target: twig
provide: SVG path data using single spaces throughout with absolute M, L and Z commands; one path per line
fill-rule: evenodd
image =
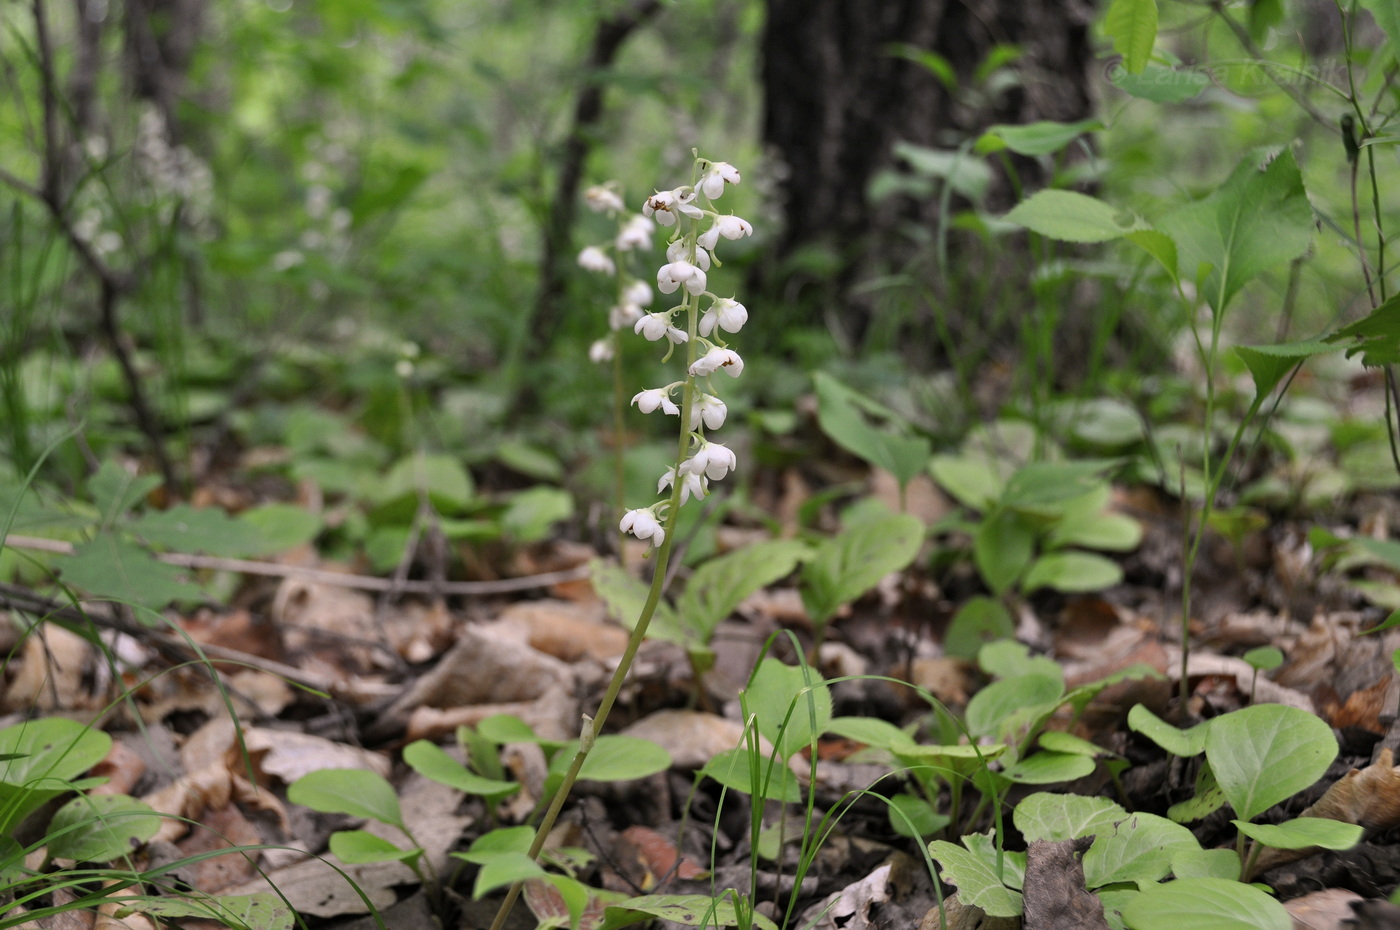
M 251 560 L 178 553 L 156 553 L 156 559 L 166 564 L 195 569 L 236 572 L 269 577 L 293 577 L 304 578 L 326 585 L 360 590 L 435 595 L 491 595 L 538 589 L 589 577 L 590 569 L 586 566 L 535 575 L 489 581 L 461 581 L 405 580 L 397 582 L 393 579 Z M 70 556 L 74 550 L 73 544 L 64 541 L 11 534 L 3 541 L 3 545 Z

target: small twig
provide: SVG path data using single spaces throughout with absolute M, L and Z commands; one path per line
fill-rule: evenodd
M 393 579 L 259 561 L 178 553 L 156 553 L 155 557 L 166 564 L 195 569 L 236 572 L 269 577 L 293 577 L 304 578 L 326 585 L 360 590 L 435 595 L 491 595 L 538 589 L 588 577 L 591 571 L 586 565 L 559 571 L 492 581 L 461 581 L 405 580 L 398 583 Z M 11 534 L 3 541 L 3 545 L 70 556 L 75 549 L 69 542 Z

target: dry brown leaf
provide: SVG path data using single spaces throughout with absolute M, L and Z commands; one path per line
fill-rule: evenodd
M 991 917 L 974 905 L 964 905 L 956 893 L 944 899 L 942 916 L 938 907 L 930 909 L 925 915 L 920 923 L 918 930 L 941 930 L 946 925 L 947 930 L 1020 930 L 1023 921 L 1018 917 Z
M 891 898 L 890 883 L 893 864 L 887 863 L 880 866 L 867 876 L 826 897 L 809 908 L 801 917 L 798 925 L 815 930 L 872 930 L 876 925 L 872 920 L 872 912 Z
M 10 671 L 12 676 L 0 702 L 0 711 L 7 712 L 42 710 L 72 710 L 93 706 L 95 698 L 85 683 L 92 680 L 98 653 L 89 641 L 55 624 L 49 623 L 24 641 L 20 662 L 11 663 Z
M 1396 703 L 1395 696 L 1397 677 L 1393 670 L 1370 687 L 1354 692 L 1347 697 L 1343 705 L 1330 715 L 1329 723 L 1335 728 L 1357 727 L 1382 736 L 1388 731 L 1389 721 L 1382 722 L 1382 715 L 1389 716 Z
M 290 784 L 310 772 L 335 768 L 357 768 L 370 770 L 386 778 L 390 775 L 391 764 L 384 755 L 317 736 L 295 731 L 252 727 L 243 730 L 243 741 L 257 771 L 264 776 L 275 776 L 284 784 Z M 235 769 L 241 765 L 241 755 L 236 748 L 229 748 L 227 766 Z
M 208 809 L 220 809 L 226 806 L 233 795 L 233 779 L 227 767 L 220 763 L 180 777 L 164 787 L 141 797 L 143 801 L 157 811 L 166 815 L 154 839 L 174 843 L 189 831 L 189 821 L 199 821 Z
M 145 773 L 146 766 L 144 759 L 134 750 L 123 741 L 118 740 L 113 742 L 107 756 L 90 770 L 89 774 L 98 777 L 106 777 L 109 781 L 90 789 L 89 794 L 128 794 Z
M 523 896 L 527 906 L 541 925 L 569 926 L 570 914 L 561 894 L 547 879 L 529 879 L 524 885 Z M 603 920 L 608 901 L 590 891 L 589 898 L 580 918 L 578 930 L 594 930 Z
M 533 701 L 493 704 L 477 704 L 443 709 L 427 706 L 419 706 L 409 714 L 403 737 L 405 741 L 424 739 L 436 740 L 453 733 L 461 726 L 475 726 L 488 717 L 504 714 L 518 717 L 533 729 L 538 736 L 547 739 L 562 740 L 576 737 L 580 721 L 577 701 L 571 691 L 560 685 L 554 685 Z
M 250 881 L 257 875 L 256 854 L 246 854 L 230 851 L 236 846 L 255 846 L 267 842 L 234 804 L 207 810 L 199 820 L 204 829 L 193 829 L 185 839 L 177 844 L 182 855 L 193 857 L 220 850 L 231 850 L 225 854 L 198 859 L 183 868 L 182 875 L 196 890 L 213 894 L 229 887 Z
M 969 691 L 975 686 L 975 675 L 970 665 L 962 660 L 945 657 L 932 658 L 917 658 L 913 660 L 908 671 L 907 680 L 912 684 L 922 688 L 947 705 L 960 706 L 965 705 L 969 698 Z M 918 700 L 915 696 L 909 694 L 908 689 L 901 689 L 907 700 Z
M 1023 923 L 1041 930 L 1109 930 L 1101 901 L 1086 889 L 1083 868 L 1080 858 L 1093 842 L 1093 836 L 1055 842 L 1042 840 L 1030 842 L 1023 887 L 1024 908 Z
M 368 595 L 350 588 L 321 584 L 305 578 L 288 577 L 281 583 L 275 596 L 271 614 L 277 629 L 283 631 L 283 643 L 287 654 L 305 661 L 314 657 L 326 672 L 334 677 L 345 677 L 395 667 L 391 648 L 376 620 L 374 602 Z
M 1284 906 L 1292 919 L 1294 930 L 1343 930 L 1345 921 L 1353 917 L 1352 902 L 1364 900 L 1361 896 L 1349 890 L 1333 888 L 1314 892 L 1285 902 Z
M 1360 825 L 1371 832 L 1381 832 L 1400 825 L 1400 767 L 1395 766 L 1391 749 L 1384 748 L 1375 762 L 1363 769 L 1353 769 L 1332 785 L 1316 803 L 1303 812 L 1302 816 L 1321 817 Z
M 416 664 L 426 662 L 439 655 L 451 645 L 456 621 L 443 603 L 439 601 L 428 603 L 410 601 L 398 603 L 384 612 L 382 627 L 390 646 L 407 661 Z
M 647 739 L 661 746 L 670 753 L 673 767 L 683 769 L 699 769 L 719 753 L 745 744 L 744 728 L 741 723 L 710 713 L 690 710 L 670 709 L 656 712 L 634 723 L 622 731 L 626 735 Z M 765 757 L 771 752 L 771 745 L 760 737 L 759 746 Z
M 530 647 L 566 662 L 576 662 L 585 657 L 603 662 L 621 655 L 626 647 L 629 635 L 622 627 L 605 622 L 605 609 L 600 602 L 585 604 L 550 599 L 534 601 L 523 601 L 510 605 L 499 615 L 498 622 L 503 628 L 520 632 Z
M 268 659 L 280 660 L 282 656 L 281 642 L 276 627 L 265 619 L 256 618 L 246 610 L 237 609 L 221 612 L 205 608 L 181 621 L 181 626 L 193 640 L 203 645 L 217 646 Z
M 693 880 L 705 877 L 710 873 L 688 857 L 682 855 L 673 840 L 646 826 L 635 825 L 625 829 L 619 834 L 618 845 L 619 858 L 636 861 L 643 867 L 643 874 L 637 884 L 647 894 L 662 888 L 673 879 Z

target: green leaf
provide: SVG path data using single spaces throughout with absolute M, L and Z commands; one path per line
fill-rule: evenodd
M 562 489 L 540 485 L 513 494 L 501 518 L 501 525 L 515 542 L 525 544 L 536 543 L 548 538 L 555 523 L 568 518 L 574 514 L 574 501 L 572 495 Z
M 1179 279 L 1177 248 L 1174 240 L 1164 233 L 1154 229 L 1142 229 L 1128 233 L 1125 238 L 1142 249 L 1160 264 L 1174 283 Z
M 494 801 L 516 793 L 521 787 L 518 783 L 486 778 L 471 771 L 435 744 L 427 740 L 418 740 L 403 749 L 403 760 L 418 773 L 439 783 L 459 790 L 467 794 L 479 796 Z
M 995 511 L 978 526 L 973 538 L 974 560 L 983 579 L 993 594 L 999 596 L 1013 585 L 1030 563 L 1034 552 L 1035 532 L 1024 517 L 1016 512 L 1008 509 Z
M 1311 786 L 1324 774 L 1338 752 L 1338 745 L 1330 727 L 1315 714 L 1293 707 L 1271 704 L 1250 706 L 1213 719 L 1206 736 L 1206 756 L 1227 799 L 1241 819 L 1250 820 L 1274 805 Z
M 1361 635 L 1364 635 L 1388 630 L 1400 625 L 1400 609 L 1395 609 L 1382 622 L 1373 627 L 1360 631 Z M 1396 655 L 1400 655 L 1399 651 Z
M 238 520 L 251 526 L 263 538 L 265 554 L 282 552 L 313 541 L 321 532 L 323 521 L 321 516 L 297 505 L 282 503 L 270 503 L 251 508 L 239 515 Z
M 1174 210 L 1157 225 L 1177 242 L 1180 267 L 1191 276 L 1203 265 L 1210 268 L 1202 293 L 1215 313 L 1222 312 L 1240 288 L 1263 271 L 1303 255 L 1311 243 L 1314 230 L 1313 215 L 1292 150 L 1257 151 L 1247 158 L 1217 190 L 1203 199 Z
M 1151 55 L 1155 42 L 1158 26 L 1158 13 L 1156 0 L 1111 0 L 1103 22 L 1104 31 L 1112 38 L 1114 51 L 1123 56 L 1123 64 L 1129 74 L 1138 75 L 1142 73 Z
M 1140 545 L 1144 531 L 1141 523 L 1123 514 L 1100 512 L 1090 514 L 1075 515 L 1055 524 L 1047 535 L 1045 543 L 1048 548 L 1071 546 L 1120 552 L 1132 551 Z
M 1206 745 L 1206 736 L 1210 722 L 1204 722 L 1184 731 L 1163 721 L 1143 705 L 1137 704 L 1130 710 L 1127 720 L 1129 728 L 1146 736 L 1167 752 L 1180 757 L 1187 758 L 1204 753 Z
M 424 853 L 421 848 L 401 848 L 388 840 L 363 830 L 348 830 L 334 832 L 329 839 L 329 851 L 345 864 L 356 864 L 392 861 L 414 862 Z
M 1294 924 L 1286 909 L 1272 897 L 1249 885 L 1217 878 L 1190 878 L 1149 887 L 1122 908 L 1122 915 L 1129 930 L 1291 930 Z
M 1096 768 L 1094 758 L 1081 754 L 1041 751 L 1025 757 L 1003 771 L 1004 777 L 1014 783 L 1031 785 L 1058 784 L 1073 781 L 1091 774 Z
M 1051 405 L 1049 416 L 1056 427 L 1079 442 L 1103 449 L 1119 450 L 1140 442 L 1145 434 L 1142 417 L 1131 405 L 1118 400 L 1104 397 L 1084 400 L 1076 399 L 1062 401 Z
M 398 798 L 392 786 L 380 774 L 364 769 L 324 769 L 307 773 L 289 786 L 288 797 L 291 801 L 325 813 L 342 813 L 357 817 L 372 819 L 402 829 L 404 825 Z
M 1284 654 L 1275 647 L 1259 647 L 1248 651 L 1242 656 L 1243 660 L 1256 670 L 1267 671 L 1280 667 L 1284 661 Z
M 988 916 L 1009 918 L 1021 915 L 1023 910 L 1022 894 L 1005 886 L 998 875 L 994 864 L 968 849 L 945 841 L 935 841 L 929 844 L 929 852 L 941 867 L 940 876 L 958 888 L 960 902 L 981 908 Z M 1006 853 L 1003 866 L 1009 865 L 1013 854 Z M 971 837 L 963 837 L 965 844 Z M 1010 870 L 1004 868 L 1003 875 Z
M 1196 777 L 1193 796 L 1169 807 L 1166 813 L 1168 818 L 1178 823 L 1189 823 L 1201 820 L 1223 807 L 1227 800 L 1216 780 L 1209 763 L 1201 766 Z
M 1008 149 L 1018 154 L 1033 157 L 1050 154 L 1059 151 L 1084 134 L 1104 129 L 1103 123 L 1095 118 L 1072 123 L 1049 121 L 1039 121 L 1027 124 L 1000 124 L 989 127 L 975 143 L 974 150 L 979 154 L 987 154 Z
M 877 748 L 887 749 L 896 742 L 909 739 L 907 734 L 892 723 L 873 717 L 837 717 L 831 719 L 826 727 L 825 732 Z
M 968 456 L 937 455 L 930 460 L 929 467 L 930 472 L 941 487 L 961 503 L 975 510 L 984 512 L 993 508 L 1003 492 L 1004 483 L 999 474 L 982 459 Z
M 62 575 L 65 581 L 95 597 L 138 605 L 158 610 L 177 600 L 195 600 L 203 596 L 200 588 L 185 579 L 185 570 L 157 561 L 150 551 L 111 532 L 102 531 L 90 540 L 74 547 L 73 555 L 62 562 Z
M 214 508 L 196 508 L 182 503 L 165 511 L 148 511 L 130 525 L 130 531 L 149 545 L 159 548 L 190 553 L 200 552 L 222 557 L 239 558 L 265 554 L 271 551 L 261 532 L 251 522 L 230 518 L 224 511 Z
M 731 614 L 747 596 L 789 575 L 809 552 L 805 544 L 790 540 L 771 540 L 753 544 L 707 561 L 692 576 L 675 606 L 680 622 L 703 643 L 708 643 L 716 627 Z
M 83 862 L 106 863 L 129 855 L 157 833 L 161 825 L 161 816 L 144 802 L 125 795 L 80 795 L 65 804 L 54 813 L 47 829 L 49 837 L 47 851 L 50 856 Z
M 832 715 L 832 702 L 829 690 L 819 674 L 807 666 L 789 666 L 774 657 L 767 657 L 760 662 L 742 696 L 747 713 L 755 715 L 758 732 L 768 740 L 783 758 L 789 758 L 811 744 L 812 740 L 825 731 Z
M 802 600 L 814 624 L 824 626 L 841 606 L 862 596 L 887 575 L 902 570 L 912 562 L 923 542 L 925 529 L 921 521 L 908 514 L 891 515 L 865 519 L 819 546 L 802 573 Z
M 213 921 L 220 925 L 241 930 L 292 930 L 296 915 L 279 894 L 271 892 L 237 896 L 208 896 L 193 892 L 184 892 L 178 896 L 120 898 L 121 907 L 116 914 L 120 918 L 135 912 L 169 920 L 190 917 Z
M 899 835 L 912 838 L 926 837 L 940 831 L 949 824 L 951 818 L 937 813 L 922 796 L 905 793 L 899 793 L 888 799 L 889 821 L 893 830 Z
M 503 852 L 489 858 L 480 868 L 473 886 L 472 896 L 473 900 L 479 900 L 492 891 L 532 878 L 546 877 L 547 872 L 524 852 Z
M 1360 841 L 1366 830 L 1360 825 L 1315 817 L 1300 817 L 1277 825 L 1255 824 L 1240 820 L 1231 821 L 1241 833 L 1265 846 L 1281 849 L 1306 849 L 1315 847 L 1332 850 L 1350 849 Z
M 1066 732 L 1053 730 L 1042 733 L 1039 737 L 1038 741 L 1042 749 L 1056 752 L 1081 755 L 1092 758 L 1102 755 L 1112 755 L 1108 751 L 1090 741 Z
M 1014 636 L 1015 624 L 1010 614 L 1000 602 L 992 598 L 978 595 L 965 601 L 952 619 L 944 636 L 944 654 L 957 658 L 974 659 L 985 644 L 998 640 Z
M 1359 353 L 1365 366 L 1379 367 L 1400 362 L 1400 294 L 1388 299 L 1364 318 L 1326 337 L 1324 341 L 1330 343 L 1347 341 L 1351 343 L 1346 350 L 1346 357 L 1350 358 Z
M 721 927 L 738 926 L 746 923 L 737 912 L 733 900 L 728 897 L 714 898 L 702 895 L 648 895 L 628 899 L 618 904 L 607 907 L 604 921 L 597 930 L 613 930 L 633 923 L 656 919 L 697 927 Z M 758 930 L 777 930 L 771 920 L 758 913 L 748 913 L 747 917 Z
M 1232 849 L 1187 849 L 1183 848 L 1175 852 L 1172 857 L 1172 873 L 1176 879 L 1203 877 L 1211 877 L 1234 881 L 1239 881 L 1241 864 L 1238 854 Z
M 1109 834 L 1117 823 L 1128 818 L 1128 814 L 1121 806 L 1106 798 L 1039 792 L 1025 797 L 1014 808 L 1012 821 L 1028 843 L 1036 840 L 1057 841 L 1088 836 L 1104 836 Z
M 670 768 L 672 760 L 670 754 L 661 746 L 643 738 L 614 734 L 598 736 L 578 775 L 579 780 L 600 781 L 628 781 L 652 775 Z M 563 776 L 579 746 L 576 740 L 564 744 L 554 756 L 550 767 L 551 775 Z
M 911 429 L 906 420 L 891 409 L 852 390 L 827 374 L 819 372 L 813 377 L 818 403 L 818 421 L 823 431 L 838 445 L 867 462 L 893 474 L 902 486 L 923 470 L 928 462 L 931 450 L 928 440 L 921 436 L 910 435 Z
M 87 482 L 87 491 L 101 515 L 103 524 L 108 525 L 124 516 L 151 492 L 161 485 L 161 477 L 154 475 L 133 475 L 112 460 L 106 460 Z
M 389 471 L 376 498 L 381 505 L 405 498 L 416 500 L 424 494 L 439 513 L 452 514 L 460 512 L 471 500 L 474 494 L 474 484 L 470 475 L 456 457 L 443 454 L 411 454 L 398 461 Z
M 1392 49 L 1400 42 L 1400 3 L 1395 0 L 1360 0 L 1360 6 L 1369 11 L 1375 20 L 1377 25 L 1385 34 L 1391 45 Z
M 8 835 L 26 817 L 52 799 L 73 790 L 73 780 L 104 758 L 110 750 L 112 742 L 107 734 L 62 717 L 47 717 L 13 725 L 0 731 L 0 816 L 0 836 Z
M 780 760 L 773 761 L 761 755 L 757 757 L 757 784 L 761 791 L 756 790 L 749 749 L 745 747 L 737 747 L 720 753 L 711 758 L 700 770 L 700 774 L 714 780 L 724 787 L 753 796 L 790 803 L 800 803 L 801 795 L 795 776 L 789 767 Z
M 610 618 L 629 629 L 634 629 L 649 595 L 649 587 L 616 563 L 595 559 L 590 562 L 590 582 L 595 592 L 607 607 Z M 700 645 L 691 631 L 683 627 L 678 616 L 664 600 L 657 603 L 647 634 L 650 638 L 675 643 L 683 646 Z
M 1238 346 L 1234 349 L 1248 367 L 1255 384 L 1257 398 L 1264 398 L 1299 364 L 1308 358 L 1336 350 L 1333 346 L 1320 341 L 1305 341 L 1255 346 Z
M 1031 656 L 1029 646 L 1009 638 L 986 644 L 977 655 L 978 666 L 987 674 L 999 678 L 1008 678 L 1031 675 L 1040 675 L 1063 682 L 1063 670 L 1059 663 L 1047 656 Z
M 1106 486 L 1102 475 L 1110 463 L 1100 461 L 1086 460 L 1074 462 L 1040 462 L 1028 464 L 1017 470 L 1006 483 L 1001 500 L 1002 505 L 1038 515 L 1059 512 L 1056 506 L 1078 499 Z
M 1081 243 L 1103 242 L 1120 238 L 1132 231 L 1146 228 L 1146 224 L 1139 218 L 1098 199 L 1073 191 L 1046 189 L 1038 192 L 1020 203 L 1005 216 L 1003 220 L 1029 229 L 1050 239 Z
M 1052 712 L 1059 704 L 1064 692 L 1062 680 L 1056 677 L 1034 674 L 996 681 L 977 692 L 969 701 L 966 709 L 965 720 L 969 732 L 975 737 L 1008 735 Z
M 1032 563 L 1022 583 L 1022 590 L 1029 592 L 1044 587 L 1067 593 L 1105 590 L 1121 582 L 1123 578 L 1122 568 L 1115 562 L 1100 555 L 1078 552 L 1054 552 L 1042 556 Z
M 1148 64 L 1141 74 L 1133 75 L 1125 69 L 1115 69 L 1111 76 L 1111 84 L 1132 96 L 1161 104 L 1179 103 L 1196 97 L 1211 84 L 1209 75 L 1197 68 L 1178 69 Z M 1176 279 L 1176 265 L 1174 260 L 1170 264 L 1162 263 Z
M 490 830 L 475 839 L 465 853 L 454 853 L 455 856 L 469 862 L 482 864 L 497 856 L 507 853 L 527 853 L 533 841 L 535 830 L 528 824 Z
M 935 149 L 900 140 L 894 143 L 893 154 L 906 163 L 918 175 L 912 180 L 923 180 L 917 176 L 943 180 L 956 193 L 975 203 L 979 203 L 984 199 L 993 179 L 993 172 L 985 160 L 973 157 L 967 151 Z M 872 190 L 869 196 L 872 201 L 879 201 L 878 191 Z M 933 188 L 925 182 L 924 189 L 931 194 Z M 899 175 L 900 179 L 908 183 L 908 175 Z
M 1190 830 L 1166 818 L 1140 811 L 1119 822 L 1111 832 L 1099 836 L 1082 859 L 1086 884 L 1091 889 L 1119 882 L 1147 883 L 1159 881 L 1170 872 L 1174 856 L 1183 850 L 1197 850 L 1201 847 Z

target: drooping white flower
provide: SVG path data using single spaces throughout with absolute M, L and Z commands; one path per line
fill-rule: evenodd
M 695 192 L 682 193 L 674 191 L 658 191 L 645 201 L 642 212 L 648 218 L 653 218 L 663 226 L 674 226 L 679 216 L 683 215 L 697 219 L 704 216 L 704 212 L 693 205 Z
M 699 429 L 701 422 L 709 429 L 716 430 L 722 427 L 727 415 L 727 405 L 718 397 L 710 394 L 700 393 L 692 405 L 689 429 L 694 430 Z
M 662 266 L 657 273 L 658 289 L 665 294 L 674 293 L 682 284 L 690 294 L 701 294 L 705 291 L 707 282 L 705 272 L 695 265 L 685 260 L 676 260 Z
M 748 316 L 745 306 L 730 298 L 717 298 L 706 311 L 699 322 L 698 329 L 701 335 L 708 337 L 717 326 L 726 332 L 735 333 L 739 331 L 747 320 Z
M 593 342 L 590 346 L 588 355 L 591 361 L 595 363 L 603 363 L 612 360 L 614 353 L 613 343 L 611 339 L 600 339 Z
M 690 251 L 684 239 L 678 239 L 667 247 L 667 258 L 669 262 L 684 261 L 690 262 L 689 252 Z M 693 264 L 707 273 L 711 266 L 711 256 L 704 248 L 697 248 Z
M 649 284 L 639 279 L 633 279 L 624 288 L 622 294 L 623 303 L 631 303 L 642 307 L 649 306 L 653 300 L 653 293 Z
M 588 246 L 579 253 L 577 260 L 579 266 L 586 270 L 608 274 L 614 274 L 616 270 L 615 264 L 610 256 L 600 248 L 596 246 Z
M 711 163 L 709 169 L 701 179 L 698 186 L 705 196 L 712 200 L 716 199 L 723 194 L 726 183 L 736 184 L 740 183 L 740 173 L 735 167 L 726 162 Z
M 637 405 L 640 411 L 644 413 L 650 413 L 659 408 L 667 415 L 679 415 L 681 409 L 670 399 L 668 390 L 662 388 L 643 390 L 632 398 L 631 403 Z
M 713 346 L 705 355 L 695 361 L 689 368 L 689 373 L 697 378 L 707 376 L 719 370 L 723 370 L 729 376 L 737 378 L 742 372 L 744 363 L 741 357 L 732 350 Z
M 649 341 L 657 341 L 664 337 L 675 344 L 680 344 L 688 341 L 688 334 L 670 323 L 670 313 L 648 313 L 637 320 L 634 326 L 634 332 L 643 336 Z
M 627 511 L 619 523 L 619 529 L 623 532 L 630 533 L 638 538 L 643 540 L 650 539 L 654 547 L 659 547 L 663 544 L 665 537 L 665 530 L 657 520 L 652 510 L 644 508 Z
M 595 212 L 621 213 L 626 209 L 625 203 L 616 191 L 611 188 L 601 185 L 594 185 L 586 189 L 584 193 L 585 202 L 589 209 Z
M 681 464 L 682 473 L 697 475 L 703 474 L 712 480 L 721 480 L 732 470 L 737 469 L 737 461 L 733 451 L 723 444 L 705 441 L 694 455 Z
M 634 214 L 622 226 L 615 240 L 615 246 L 620 251 L 630 251 L 634 249 L 650 250 L 652 246 L 652 238 L 655 228 L 653 222 L 644 216 Z
M 610 308 L 609 314 L 609 326 L 611 330 L 617 331 L 635 324 L 644 314 L 642 308 L 635 303 L 625 302 Z
M 684 505 L 692 495 L 698 500 L 704 499 L 708 492 L 708 481 L 703 475 L 683 472 L 680 503 Z M 673 485 L 675 472 L 674 467 L 668 469 L 658 482 L 657 493 L 660 494 Z
M 743 237 L 752 235 L 753 230 L 751 225 L 745 220 L 731 214 L 717 216 L 712 226 L 698 237 L 698 243 L 700 247 L 710 250 L 714 249 L 720 237 L 730 240 L 736 240 Z

